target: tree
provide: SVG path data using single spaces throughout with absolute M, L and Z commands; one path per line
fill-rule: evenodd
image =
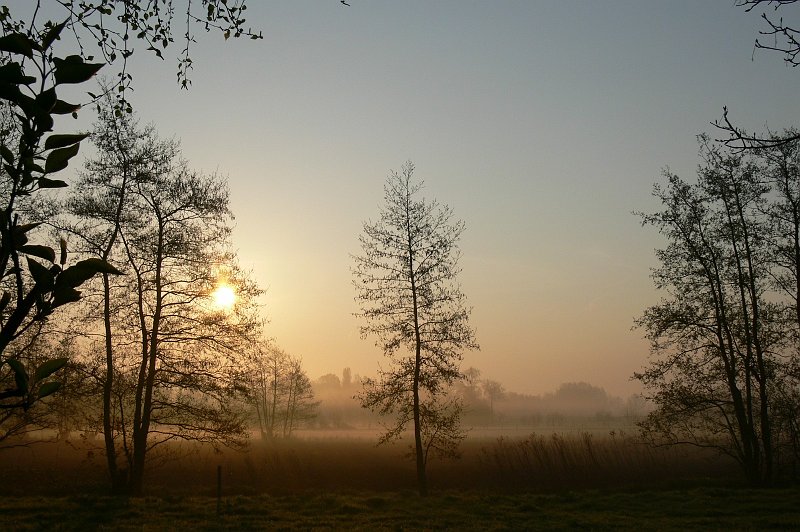
M 296 428 L 306 421 L 314 417 L 318 404 L 315 400 L 310 380 L 302 367 L 301 360 L 286 353 L 275 346 L 260 342 L 256 342 L 248 355 L 248 359 L 242 379 L 245 383 L 247 401 L 255 412 L 261 437 L 267 441 L 279 436 L 289 437 Z
M 494 417 L 494 402 L 497 400 L 503 399 L 505 395 L 505 390 L 501 383 L 490 379 L 483 379 L 481 382 L 481 387 L 484 395 L 488 398 L 490 407 L 490 414 Z
M 12 411 L 20 408 L 26 411 L 38 400 L 55 392 L 61 384 L 52 378 L 68 362 L 64 357 L 46 360 L 33 367 L 27 367 L 20 355 L 8 356 L 3 354 L 11 344 L 60 307 L 80 298 L 77 287 L 97 273 L 118 274 L 109 264 L 93 258 L 67 267 L 67 244 L 62 240 L 59 261 L 51 247 L 30 242 L 42 220 L 27 220 L 20 208 L 28 198 L 42 200 L 42 190 L 67 186 L 51 176 L 64 168 L 77 153 L 85 134 L 50 134 L 59 115 L 76 115 L 81 106 L 61 99 L 56 94 L 65 86 L 87 82 L 105 63 L 96 62 L 86 40 L 93 41 L 106 63 L 123 62 L 116 81 L 117 112 L 132 111 L 124 94 L 132 79 L 125 67 L 134 50 L 132 36 L 148 45 L 148 49 L 159 57 L 173 38 L 172 22 L 175 12 L 172 1 L 102 0 L 95 2 L 59 0 L 48 5 L 50 9 L 62 9 L 60 20 L 42 19 L 44 11 L 41 0 L 36 0 L 12 11 L 7 5 L 0 6 L 0 98 L 3 102 L 0 141 L 3 164 L 0 174 L 2 181 L 2 215 L 0 221 L 0 279 L 4 290 L 0 302 L 0 382 L 4 386 L 0 393 L 0 434 L 7 416 L 18 418 Z M 207 31 L 215 28 L 225 36 L 261 38 L 260 34 L 244 29 L 245 0 L 201 0 L 200 4 L 188 2 L 185 11 L 187 25 L 178 70 L 178 80 L 184 88 L 189 85 L 188 72 L 192 67 L 189 47 L 195 41 L 190 24 L 200 22 Z M 78 54 L 63 56 L 55 50 L 56 42 L 72 39 L 72 48 Z M 26 21 L 18 12 L 30 8 Z
M 774 15 L 785 6 L 795 3 L 799 0 L 738 0 L 736 6 L 744 7 L 747 12 L 751 12 L 762 6 L 773 8 L 773 14 L 763 10 L 761 17 L 767 25 L 767 29 L 759 32 L 762 36 L 772 40 L 772 43 L 759 38 L 755 39 L 754 48 L 774 51 L 783 54 L 786 64 L 795 67 L 800 65 L 800 30 L 784 22 L 783 16 L 775 19 Z M 729 136 L 723 141 L 728 147 L 743 150 L 762 148 L 774 148 L 800 140 L 800 134 L 795 131 L 787 131 L 782 135 L 777 135 L 770 133 L 763 135 L 749 133 L 737 126 L 730 120 L 727 107 L 723 107 L 723 119 L 711 123 Z
M 175 438 L 235 446 L 241 444 L 245 431 L 244 417 L 232 407 L 239 367 L 238 352 L 261 330 L 252 301 L 260 292 L 237 267 L 234 255 L 227 248 L 231 228 L 227 189 L 222 178 L 197 173 L 181 158 L 177 142 L 160 140 L 152 127 L 139 128 L 131 115 L 114 113 L 113 102 L 106 99 L 94 137 L 99 156 L 88 162 L 67 205 L 77 223 L 71 226 L 72 235 L 80 240 L 83 252 L 118 264 L 130 274 L 112 285 L 105 276 L 97 297 L 103 340 L 103 425 L 109 469 L 114 491 L 140 494 L 147 453 L 154 447 Z M 216 308 L 210 296 L 219 284 L 235 287 L 237 300 L 232 309 Z M 119 454 L 125 457 L 125 468 L 117 464 Z
M 451 457 L 463 435 L 459 423 L 463 405 L 457 398 L 446 398 L 450 385 L 463 377 L 459 366 L 463 349 L 478 349 L 474 333 L 468 323 L 470 311 L 465 305 L 465 297 L 457 283 L 459 251 L 458 241 L 464 229 L 463 221 L 453 222 L 451 209 L 419 197 L 423 184 L 413 180 L 414 165 L 407 161 L 400 173 L 392 172 L 384 187 L 384 204 L 377 222 L 365 222 L 359 239 L 362 253 L 354 257 L 353 280 L 364 324 L 361 328 L 362 337 L 373 335 L 391 364 L 389 368 L 379 370 L 378 379 L 366 378 L 359 398 L 363 407 L 395 418 L 379 441 L 383 443 L 400 437 L 409 424 L 413 426 L 414 444 L 412 455 L 415 460 L 420 495 L 427 495 L 426 463 L 430 452 Z
M 652 272 L 655 285 L 670 295 L 645 311 L 638 323 L 651 341 L 651 361 L 647 369 L 635 375 L 650 392 L 649 398 L 657 407 L 642 424 L 645 433 L 679 443 L 713 447 L 736 458 L 751 484 L 770 484 L 783 461 L 792 459 L 780 450 L 791 448 L 798 417 L 797 328 L 797 273 L 800 262 L 797 199 L 798 182 L 796 145 L 785 144 L 747 154 L 711 144 L 707 137 L 700 137 L 703 162 L 695 185 L 667 172 L 667 187 L 656 186 L 653 193 L 663 204 L 663 211 L 642 216 L 643 224 L 656 226 L 667 239 L 667 246 L 656 253 L 661 265 Z M 792 164 L 775 153 L 786 153 L 792 145 Z

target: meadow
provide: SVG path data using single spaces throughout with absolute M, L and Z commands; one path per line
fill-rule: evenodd
M 0 530 L 69 529 L 73 530 L 252 529 L 381 529 L 404 530 L 445 529 L 527 530 L 565 528 L 638 529 L 791 529 L 800 525 L 800 491 L 795 487 L 755 490 L 744 487 L 735 463 L 701 449 L 648 446 L 625 434 L 614 431 L 603 436 L 588 432 L 533 434 L 523 437 L 472 437 L 465 440 L 461 459 L 429 463 L 431 497 L 416 496 L 413 464 L 404 458 L 407 443 L 376 447 L 371 439 L 341 432 L 337 438 L 314 435 L 265 443 L 254 441 L 246 452 L 208 450 L 182 443 L 162 448 L 148 473 L 146 497 L 129 499 L 109 497 L 100 442 L 81 440 L 40 444 L 1 451 L 4 474 L 0 504 Z M 218 467 L 221 471 L 221 498 L 217 498 Z

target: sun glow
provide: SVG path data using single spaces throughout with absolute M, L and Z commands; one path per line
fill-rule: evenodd
M 236 300 L 236 295 L 234 289 L 230 285 L 224 284 L 220 284 L 212 294 L 212 298 L 216 307 L 222 309 L 228 309 L 232 308 Z

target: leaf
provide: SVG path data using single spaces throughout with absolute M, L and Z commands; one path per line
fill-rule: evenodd
M 55 78 L 56 84 L 75 84 L 82 83 L 90 79 L 98 70 L 105 65 L 101 63 L 86 63 L 79 55 L 72 55 L 62 59 L 53 57 L 53 62 L 55 66 Z
M 43 189 L 50 188 L 61 188 L 69 186 L 65 181 L 61 180 L 54 180 L 44 177 L 40 177 L 37 181 L 38 186 Z
M 26 394 L 28 390 L 28 383 L 29 379 L 26 370 L 20 361 L 16 359 L 7 359 L 6 362 L 11 368 L 14 373 L 15 383 L 20 396 Z
M 44 291 L 49 291 L 53 286 L 55 279 L 53 273 L 47 268 L 29 257 L 27 257 L 28 267 L 37 287 Z
M 19 85 L 30 85 L 36 81 L 35 77 L 26 76 L 20 64 L 13 62 L 0 66 L 0 83 L 14 86 Z
M 38 398 L 40 399 L 53 394 L 61 388 L 62 383 L 58 381 L 52 381 L 43 384 L 39 389 Z
M 75 113 L 82 108 L 80 104 L 73 104 L 66 102 L 62 100 L 56 100 L 55 104 L 50 111 L 52 114 L 56 114 L 61 115 Z
M 81 292 L 69 286 L 63 285 L 60 286 L 57 284 L 53 291 L 53 308 L 69 303 L 75 302 L 81 299 Z
M 53 118 L 49 112 L 45 113 L 39 113 L 35 116 L 35 120 L 39 131 L 43 132 L 50 131 L 53 129 L 54 122 Z
M 55 253 L 53 249 L 47 246 L 39 245 L 24 245 L 19 248 L 19 251 L 25 254 L 34 256 L 45 259 L 52 263 L 56 262 L 55 261 Z
M 22 94 L 19 88 L 16 84 L 6 83 L 0 81 L 0 99 L 5 100 L 16 103 L 22 96 Z
M 90 135 L 87 132 L 86 134 L 57 134 L 51 135 L 46 139 L 44 148 L 47 150 L 61 148 L 79 143 Z
M 45 164 L 45 173 L 52 173 L 57 172 L 67 167 L 69 160 L 77 154 L 79 150 L 79 144 L 75 144 L 68 147 L 53 150 L 48 155 Z
M 38 94 L 35 98 L 35 102 L 39 107 L 41 111 L 43 111 L 49 115 L 50 111 L 56 103 L 57 99 L 55 88 L 51 86 L 51 88 L 44 91 Z
M 61 23 L 56 25 L 47 32 L 42 41 L 41 46 L 42 50 L 47 50 L 59 36 L 61 32 L 67 24 L 66 20 Z
M 39 365 L 35 371 L 34 376 L 34 380 L 38 382 L 44 379 L 65 366 L 68 362 L 68 358 L 65 357 L 59 358 L 48 360 Z
M 33 222 L 35 223 L 21 224 L 14 227 L 14 231 L 24 234 L 34 229 L 42 224 L 42 222 Z
M 14 165 L 14 155 L 8 147 L 4 145 L 0 145 L 0 154 L 3 160 L 10 165 Z
M 39 46 L 25 35 L 21 33 L 14 33 L 1 37 L 0 38 L 0 51 L 23 55 L 29 59 L 33 59 L 33 51 L 40 48 Z
M 107 273 L 117 275 L 122 273 L 106 261 L 98 258 L 89 258 L 81 261 L 63 271 L 57 278 L 56 283 L 57 291 L 61 287 L 67 287 L 76 288 L 96 274 L 99 273 Z

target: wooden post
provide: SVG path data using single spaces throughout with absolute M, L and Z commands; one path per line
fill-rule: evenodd
M 218 464 L 217 469 L 217 515 L 219 516 L 221 513 L 221 502 L 222 480 L 222 466 Z

